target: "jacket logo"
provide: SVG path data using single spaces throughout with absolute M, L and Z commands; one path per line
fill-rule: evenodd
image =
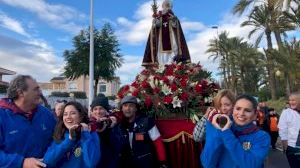
M 243 142 L 243 149 L 246 151 L 251 149 L 251 143 L 249 142 Z
M 43 124 L 41 125 L 42 129 L 43 131 L 44 129 L 44 131 L 48 129 L 46 128 L 45 124 Z
M 12 130 L 14 131 L 10 131 L 9 134 L 12 135 L 18 133 L 18 130 Z
M 81 155 L 81 147 L 77 147 L 74 152 L 75 157 L 80 157 Z

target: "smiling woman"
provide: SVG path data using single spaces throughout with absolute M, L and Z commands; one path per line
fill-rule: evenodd
M 256 100 L 252 96 L 246 95 L 240 95 L 236 100 L 233 111 L 233 122 L 227 115 L 221 114 L 215 115 L 212 120 L 212 122 L 207 122 L 206 143 L 202 154 L 201 155 L 201 160 L 204 167 L 263 167 L 264 160 L 268 154 L 270 143 L 270 139 L 269 135 L 265 132 L 258 129 L 253 123 L 256 118 L 256 111 L 255 111 L 257 104 Z M 227 117 L 228 121 L 223 128 L 216 122 L 219 116 Z
M 88 117 L 87 112 L 81 104 L 77 102 L 68 102 L 64 107 L 63 112 L 59 115 L 57 124 L 54 133 L 54 141 L 48 149 L 44 157 L 43 162 L 49 167 L 95 167 L 98 163 L 100 159 L 100 144 L 98 136 L 96 132 L 90 132 L 88 125 Z

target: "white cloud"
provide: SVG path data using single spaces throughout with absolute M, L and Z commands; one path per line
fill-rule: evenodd
M 0 43 L 0 67 L 6 68 L 15 71 L 19 74 L 27 74 L 31 75 L 35 78 L 40 82 L 48 82 L 54 76 L 59 75 L 61 70 L 63 66 L 62 64 L 63 60 L 55 55 L 52 47 L 48 45 L 45 41 L 38 39 L 30 39 L 25 41 L 21 41 L 0 35 L 1 36 Z M 10 47 L 5 46 L 4 43 L 9 43 Z
M 201 22 L 197 21 L 191 21 L 185 18 L 181 19 L 182 28 L 186 37 L 192 61 L 195 62 L 201 61 L 200 62 L 207 70 L 212 71 L 215 78 L 219 71 L 218 70 L 219 62 L 213 62 L 213 60 L 209 58 L 209 54 L 205 53 L 208 48 L 209 40 L 217 37 L 217 33 L 221 33 L 223 31 L 229 31 L 229 37 L 237 36 L 242 37 L 246 40 L 248 40 L 252 43 L 254 43 L 256 35 L 249 40 L 248 37 L 248 33 L 253 28 L 249 27 L 240 27 L 240 24 L 247 19 L 246 14 L 239 16 L 230 14 L 232 13 L 227 13 L 216 25 L 218 26 L 218 30 L 211 28 L 211 25 L 206 25 Z M 123 17 L 118 17 L 117 22 L 121 27 L 121 31 L 117 32 L 120 39 L 124 41 L 129 45 L 135 45 L 146 41 L 149 31 L 151 27 L 152 18 L 151 17 L 152 13 L 150 5 L 151 5 L 152 1 L 149 1 L 139 6 L 133 17 L 135 18 L 133 20 Z M 133 73 L 132 69 L 136 68 L 137 69 L 141 67 L 141 63 L 142 57 L 135 57 L 133 58 L 141 60 L 137 63 L 133 62 L 125 62 L 122 68 L 123 68 L 122 73 L 118 73 L 121 77 L 122 82 L 129 83 L 135 78 L 131 77 Z M 140 71 L 134 71 L 135 74 Z M 160 5 L 162 1 L 158 1 Z
M 143 69 L 141 66 L 142 62 L 142 58 L 137 56 L 126 55 L 123 57 L 124 61 L 124 62 L 121 68 L 117 70 L 116 75 L 119 76 L 120 76 L 122 85 L 131 83 L 135 78 L 138 73 Z
M 15 32 L 24 36 L 29 37 L 29 35 L 25 30 L 20 22 L 6 15 L 0 11 L 0 26 L 1 26 L 5 28 Z
M 69 7 L 70 6 L 62 5 L 50 4 L 43 0 L 32 0 L 28 1 L 20 0 L 0 0 L 1 1 L 6 4 L 15 7 L 22 8 L 36 14 L 41 20 L 47 23 L 53 27 L 56 28 L 64 30 L 68 32 L 77 33 L 83 28 L 79 25 L 74 22 L 74 20 L 80 21 L 86 18 L 86 16 L 73 8 Z

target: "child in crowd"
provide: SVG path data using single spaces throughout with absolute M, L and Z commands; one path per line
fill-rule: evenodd
M 234 101 L 235 101 L 235 97 L 233 92 L 231 90 L 225 89 L 220 91 L 219 91 L 217 95 L 215 96 L 214 101 L 214 105 L 215 107 L 208 108 L 205 115 L 198 121 L 194 129 L 193 133 L 193 137 L 196 142 L 202 142 L 205 138 L 205 133 L 206 121 L 207 123 L 209 113 L 217 112 L 224 114 L 231 115 Z

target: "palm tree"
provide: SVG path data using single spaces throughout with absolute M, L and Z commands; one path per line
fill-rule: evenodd
M 208 50 L 207 48 L 206 53 L 211 53 L 210 58 L 213 57 L 213 61 L 215 61 L 219 60 L 220 62 L 220 66 L 218 67 L 222 70 L 221 74 L 223 75 L 224 80 L 225 88 L 230 88 L 228 80 L 228 75 L 230 72 L 227 65 L 226 60 L 227 62 L 227 54 L 226 47 L 225 47 L 227 42 L 226 42 L 228 38 L 228 32 L 224 31 L 216 38 L 210 40 L 208 46 Z
M 270 11 L 266 5 L 262 5 L 260 6 L 256 6 L 253 10 L 249 16 L 249 20 L 245 21 L 240 25 L 243 26 L 250 26 L 255 27 L 249 33 L 249 38 L 255 33 L 260 30 L 262 30 L 259 35 L 256 41 L 256 46 L 259 44 L 264 34 L 265 36 L 266 34 L 267 45 L 267 49 L 265 50 L 267 65 L 268 76 L 270 88 L 271 90 L 271 96 L 274 101 L 276 98 L 275 76 L 274 69 L 274 64 L 273 66 L 274 60 L 272 56 L 273 48 L 273 47 L 271 35 L 273 28 L 273 26 L 271 20 L 271 15 Z

